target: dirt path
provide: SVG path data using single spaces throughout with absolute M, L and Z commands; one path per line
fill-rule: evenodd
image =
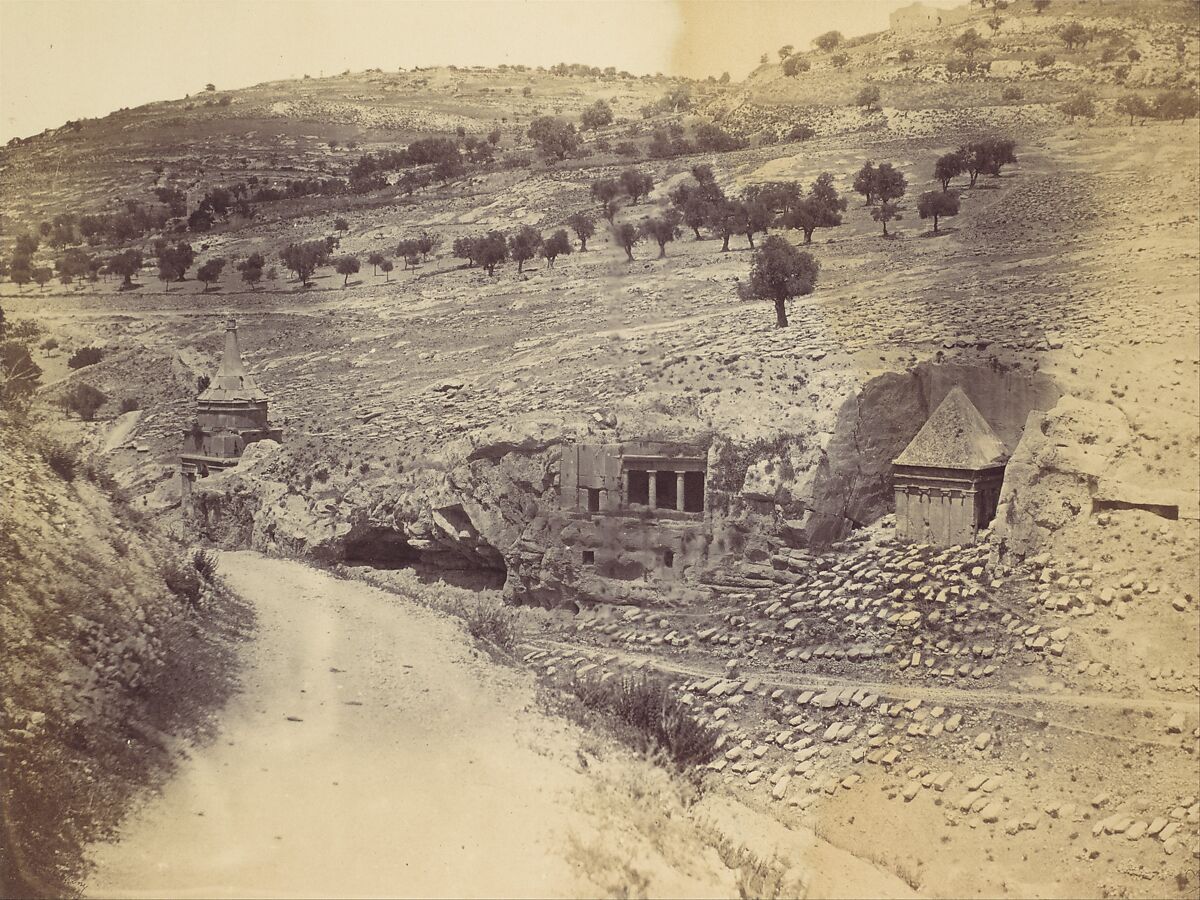
M 1159 697 L 1126 697 L 1107 694 L 1009 690 L 967 687 L 945 687 L 811 674 L 802 675 L 762 668 L 743 666 L 736 677 L 743 679 L 757 678 L 764 686 L 780 687 L 798 690 L 863 689 L 882 698 L 911 699 L 918 698 L 930 702 L 1000 709 L 1025 719 L 1012 708 L 1046 706 L 1079 711 L 1102 709 L 1150 711 L 1169 714 L 1175 712 L 1194 713 L 1197 699 L 1176 700 Z M 703 664 L 683 664 L 653 656 L 605 647 L 601 655 L 615 655 L 626 665 L 648 668 L 693 679 L 724 677 L 725 671 L 716 660 Z M 1126 730 L 1118 732 L 1092 730 L 1052 719 L 1049 723 L 1074 732 L 1139 744 L 1154 744 L 1174 748 L 1178 742 L 1149 739 Z M 521 651 L 540 650 L 596 653 L 601 648 L 591 645 L 541 639 L 523 646 Z
M 97 870 L 87 892 L 93 895 L 188 896 L 339 895 L 561 895 L 585 892 L 559 851 L 574 816 L 565 799 L 581 777 L 554 753 L 565 749 L 564 735 L 541 717 L 523 712 L 533 697 L 517 678 L 474 654 L 454 623 L 361 584 L 339 581 L 299 564 L 239 553 L 222 555 L 221 572 L 257 609 L 261 629 L 249 653 L 243 692 L 226 711 L 219 740 L 192 755 L 161 793 L 127 821 L 119 843 L 94 848 Z
M 497 665 L 474 650 L 456 622 L 359 582 L 339 580 L 293 561 L 267 559 L 252 553 L 221 554 L 221 573 L 256 609 L 259 626 L 254 642 L 246 646 L 242 693 L 223 711 L 219 736 L 211 745 L 190 752 L 168 784 L 125 820 L 116 843 L 95 845 L 88 856 L 96 868 L 85 892 L 92 896 L 596 896 L 623 892 L 627 873 L 651 896 L 737 896 L 735 874 L 678 818 L 662 839 L 662 823 L 637 788 L 624 796 L 613 785 L 666 776 L 648 763 L 625 756 L 584 759 L 582 735 L 575 726 L 537 710 L 529 673 Z M 899 879 L 805 832 L 772 835 L 775 823 L 736 837 L 791 847 L 814 896 L 907 896 L 911 893 Z M 579 846 L 601 846 L 604 852 L 580 859 Z

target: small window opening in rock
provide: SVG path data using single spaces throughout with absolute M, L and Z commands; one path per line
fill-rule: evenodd
M 674 551 L 664 551 L 663 559 L 665 568 L 674 568 Z
M 634 504 L 649 505 L 649 472 L 640 470 L 628 470 L 628 494 L 627 503 Z
M 591 550 L 584 550 L 582 553 L 582 561 L 584 565 L 594 565 L 595 561 L 595 552 Z
M 596 488 L 587 488 L 587 510 L 590 512 L 595 512 L 600 510 L 600 489 Z

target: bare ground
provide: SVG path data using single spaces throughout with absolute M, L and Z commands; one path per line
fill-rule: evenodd
M 222 554 L 221 571 L 232 587 L 257 607 L 258 638 L 244 647 L 244 692 L 225 709 L 216 741 L 189 754 L 173 780 L 126 819 L 116 843 L 93 846 L 89 860 L 96 865 L 86 893 L 96 896 L 371 896 L 590 896 L 595 895 L 736 896 L 739 876 L 713 848 L 725 827 L 747 841 L 743 817 L 755 815 L 714 798 L 686 811 L 668 777 L 642 759 L 615 758 L 570 724 L 536 709 L 532 678 L 477 653 L 455 621 L 358 582 L 342 581 L 299 564 L 244 553 Z M 803 858 L 779 864 L 801 889 L 825 896 L 907 896 L 911 891 L 898 879 L 812 836 L 773 825 L 759 832 L 774 856 L 789 849 Z

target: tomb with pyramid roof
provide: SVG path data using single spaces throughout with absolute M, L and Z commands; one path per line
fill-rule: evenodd
M 995 514 L 1009 452 L 1007 447 L 962 389 L 954 386 L 908 445 L 893 462 L 897 536 L 911 541 L 946 546 L 974 543 L 980 531 L 986 528 Z
M 260 440 L 281 440 L 283 432 L 270 426 L 268 415 L 268 397 L 245 368 L 241 357 L 236 322 L 230 318 L 226 325 L 224 352 L 219 368 L 209 385 L 197 398 L 197 417 L 191 428 L 183 434 L 183 447 L 180 455 L 184 497 L 189 496 L 191 484 L 196 478 L 236 466 L 246 446 Z

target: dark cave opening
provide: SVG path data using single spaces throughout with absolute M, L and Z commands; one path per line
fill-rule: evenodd
M 347 566 L 389 570 L 409 569 L 421 582 L 429 584 L 441 583 L 473 590 L 487 590 L 502 589 L 507 577 L 507 568 L 502 555 L 490 545 L 435 544 L 430 546 L 414 546 L 405 535 L 392 529 L 379 527 L 360 533 L 344 545 L 343 561 Z

